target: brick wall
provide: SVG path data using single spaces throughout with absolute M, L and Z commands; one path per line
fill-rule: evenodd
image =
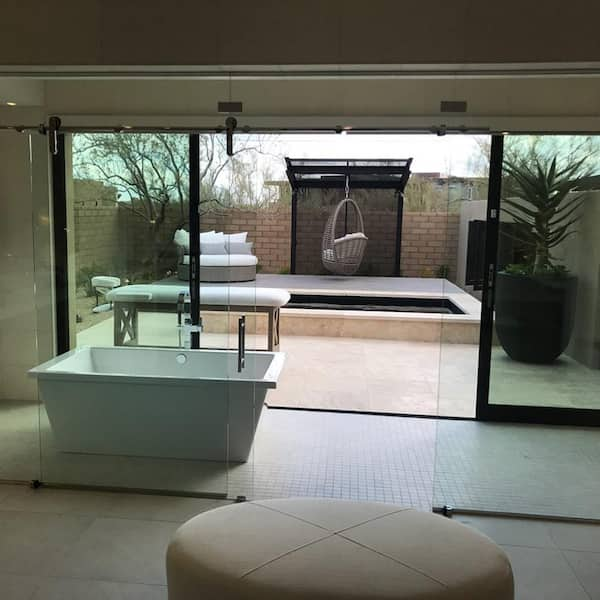
M 105 186 L 99 182 L 74 180 L 74 240 L 76 255 L 76 269 L 91 267 L 95 264 L 104 267 L 112 269 L 115 257 L 115 248 L 119 248 L 119 211 L 116 201 L 116 192 L 114 188 Z
M 394 269 L 396 218 L 396 201 L 394 192 L 387 190 L 353 190 L 352 197 L 360 207 L 364 222 L 365 232 L 369 239 L 363 260 L 358 274 L 377 276 L 386 276 L 393 275 Z M 300 274 L 313 274 L 326 273 L 321 263 L 322 239 L 327 220 L 343 197 L 343 192 L 336 190 L 307 190 L 299 194 L 298 203 L 297 240 L 296 255 L 296 271 Z M 348 233 L 356 231 L 357 227 L 354 210 L 348 208 Z M 344 211 L 338 218 L 336 236 L 344 236 Z
M 216 230 L 231 233 L 248 231 L 248 241 L 254 243 L 254 252 L 258 259 L 260 272 L 269 273 L 278 273 L 289 269 L 291 228 L 291 216 L 289 208 L 284 207 L 272 209 L 248 210 L 235 208 L 205 213 L 201 218 L 201 231 Z
M 183 223 L 178 206 L 169 207 L 158 235 L 154 237 L 150 226 L 144 219 L 116 200 L 116 191 L 97 182 L 76 181 L 74 207 L 76 270 L 96 268 L 104 272 L 130 278 L 150 275 L 154 268 L 154 247 L 158 248 L 159 259 L 157 267 L 160 275 L 177 268 L 177 250 L 172 241 L 175 230 Z M 255 210 L 232 209 L 209 212 L 201 216 L 201 231 L 215 230 L 227 233 L 248 231 L 248 241 L 254 242 L 254 252 L 258 258 L 261 272 L 276 273 L 289 271 L 290 249 L 290 208 Z
M 125 267 L 125 271 L 130 278 L 136 274 L 144 279 L 164 276 L 169 270 L 175 271 L 177 263 L 177 249 L 172 241 L 174 233 L 181 224 L 182 220 L 179 208 L 175 206 L 171 207 L 166 211 L 165 220 L 155 234 L 150 224 L 142 217 L 134 213 L 125 206 L 119 206 L 119 233 L 121 254 Z M 156 266 L 154 256 L 158 256 Z
M 412 277 L 427 277 L 436 276 L 440 268 L 447 267 L 449 275 L 447 278 L 454 281 L 456 274 L 458 243 L 459 215 L 443 213 L 412 213 L 408 212 L 403 214 L 401 265 L 401 272 L 403 276 Z
M 459 214 L 404 212 L 403 216 L 400 275 L 410 277 L 435 277 L 441 268 L 446 267 L 451 278 L 455 278 L 458 242 Z M 369 239 L 363 260 L 358 274 L 377 276 L 389 276 L 394 275 L 396 247 L 397 209 L 395 194 L 386 190 L 355 190 L 352 196 L 358 203 L 363 216 L 365 232 Z M 342 196 L 336 191 L 323 193 L 320 189 L 317 193 L 302 194 L 299 198 L 297 234 L 297 274 L 317 274 L 326 272 L 321 263 L 321 241 L 327 220 Z M 337 235 L 343 235 L 343 219 L 339 219 Z M 354 231 L 354 222 L 351 215 L 349 231 Z
M 75 242 L 77 270 L 95 265 L 110 273 L 129 277 L 140 276 L 153 271 L 154 244 L 159 248 L 159 275 L 176 269 L 177 255 L 172 237 L 182 218 L 177 206 L 170 207 L 157 239 L 153 240 L 149 224 L 122 204 L 116 203 L 114 189 L 91 182 L 75 182 Z M 455 277 L 458 240 L 459 216 L 454 214 L 404 212 L 402 235 L 401 275 L 413 277 L 431 277 L 437 275 L 440 268 L 447 267 L 451 280 Z M 224 209 L 202 214 L 201 231 L 216 230 L 228 233 L 248 231 L 248 240 L 254 243 L 254 251 L 258 259 L 261 273 L 285 273 L 289 268 L 291 228 L 289 206 L 260 210 Z M 386 191 L 375 208 L 372 195 L 367 206 L 363 198 L 356 196 L 362 211 L 369 242 L 359 273 L 375 276 L 393 275 L 396 235 L 396 216 L 395 199 Z M 326 221 L 338 200 L 338 195 L 331 194 L 323 208 L 322 200 L 308 198 L 299 208 L 297 234 L 297 271 L 300 275 L 325 273 L 321 263 L 321 241 Z M 353 229 L 351 218 L 349 229 Z

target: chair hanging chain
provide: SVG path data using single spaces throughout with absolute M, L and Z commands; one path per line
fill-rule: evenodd
M 349 189 L 350 191 L 349 182 L 349 175 L 346 175 L 345 182 L 345 199 L 348 199 L 349 197 Z

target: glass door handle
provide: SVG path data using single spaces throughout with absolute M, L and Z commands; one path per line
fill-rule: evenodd
M 487 286 L 487 304 L 488 308 L 492 308 L 494 304 L 494 290 L 495 278 L 496 264 L 492 263 L 488 265 Z

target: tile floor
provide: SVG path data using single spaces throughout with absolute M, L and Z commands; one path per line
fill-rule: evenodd
M 298 496 L 318 496 L 397 503 L 427 510 L 447 504 L 462 509 L 600 519 L 600 430 L 596 429 L 476 423 L 472 421 L 441 420 L 264 408 L 250 459 L 246 464 L 227 464 L 202 461 L 65 453 L 56 450 L 45 413 L 36 405 L 10 405 L 6 413 L 0 408 L 0 480 L 40 480 L 56 483 L 223 494 L 232 499 L 241 494 L 251 498 Z
M 167 596 L 164 562 L 165 550 L 171 536 L 180 524 L 195 514 L 225 504 L 219 501 L 177 497 L 50 489 L 32 490 L 24 486 L 0 485 L 0 597 L 4 600 L 165 600 Z M 574 523 L 458 515 L 455 519 L 483 532 L 503 547 L 510 558 L 515 575 L 517 600 L 600 600 L 600 526 Z

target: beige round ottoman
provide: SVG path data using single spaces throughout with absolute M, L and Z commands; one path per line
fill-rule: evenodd
M 514 599 L 512 570 L 504 552 L 489 539 L 465 526 L 444 517 L 386 504 L 317 499 L 284 499 L 251 502 L 223 507 L 199 515 L 186 523 L 176 533 L 167 551 L 168 600 L 384 600 L 510 600 Z

